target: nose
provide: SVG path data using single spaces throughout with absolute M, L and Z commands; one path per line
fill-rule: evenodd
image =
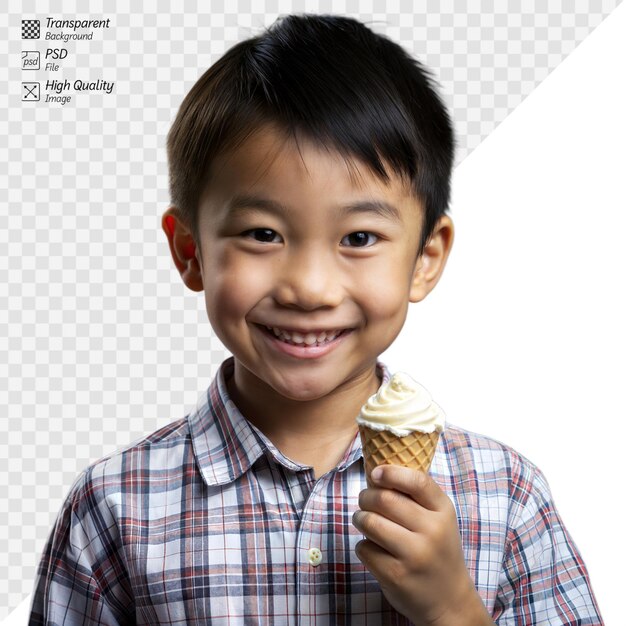
M 341 283 L 341 270 L 332 259 L 332 254 L 323 252 L 318 249 L 310 248 L 286 255 L 281 260 L 281 264 L 275 291 L 275 301 L 283 306 L 311 310 L 326 307 L 336 307 L 343 301 L 343 289 Z

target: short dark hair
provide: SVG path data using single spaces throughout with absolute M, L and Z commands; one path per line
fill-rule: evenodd
M 341 155 L 352 172 L 352 161 L 356 157 L 384 182 L 390 180 L 381 156 L 397 175 L 410 183 L 411 192 L 422 204 L 425 211 L 418 255 L 422 253 L 437 221 L 448 209 L 455 142 L 452 122 L 428 69 L 386 36 L 375 33 L 359 21 L 345 16 L 303 13 L 280 17 L 260 34 L 234 45 L 199 78 L 182 102 L 167 138 L 171 201 L 179 209 L 198 246 L 198 206 L 206 188 L 209 169 L 217 157 L 238 146 L 267 123 L 272 123 L 297 141 L 299 135 Z

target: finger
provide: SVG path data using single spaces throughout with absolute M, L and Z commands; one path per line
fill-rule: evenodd
M 423 517 L 432 513 L 420 505 L 411 497 L 395 489 L 367 488 L 360 492 L 358 505 L 360 510 L 377 513 L 413 532 L 419 532 L 423 527 Z
M 402 526 L 377 513 L 359 510 L 354 513 L 352 518 L 353 524 L 366 538 L 375 543 L 386 551 L 394 556 L 399 557 L 405 554 L 408 546 L 414 545 L 417 536 Z
M 442 510 L 449 505 L 449 499 L 433 479 L 426 473 L 415 469 L 394 465 L 381 465 L 376 468 L 381 470 L 381 475 L 377 478 L 372 475 L 372 481 L 376 487 L 395 489 L 408 495 L 419 504 L 430 510 Z
M 399 569 L 400 565 L 397 559 L 377 544 L 369 540 L 365 539 L 357 543 L 355 547 L 355 553 L 357 557 L 376 579 L 381 582 L 390 576 L 400 577 Z

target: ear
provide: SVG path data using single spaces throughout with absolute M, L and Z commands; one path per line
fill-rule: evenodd
M 174 263 L 180 274 L 183 281 L 188 288 L 194 291 L 203 291 L 203 285 L 200 254 L 200 250 L 196 248 L 196 244 L 190 231 L 183 221 L 179 208 L 171 206 L 167 209 L 162 217 L 162 227 L 168 239 L 170 250 Z
M 423 253 L 416 261 L 411 284 L 409 301 L 413 303 L 423 300 L 436 285 L 442 273 L 451 249 L 454 237 L 454 227 L 450 216 L 444 215 L 438 221 L 434 230 L 424 249 Z

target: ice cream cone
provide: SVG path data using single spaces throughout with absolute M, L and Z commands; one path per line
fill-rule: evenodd
M 376 394 L 372 395 L 362 407 L 356 419 L 361 436 L 365 471 L 368 486 L 371 486 L 371 472 L 376 466 L 384 464 L 398 465 L 428 472 L 441 434 L 445 427 L 445 416 L 440 406 L 433 402 L 429 392 L 406 373 L 397 372 L 385 383 L 381 384 Z
M 374 430 L 359 423 L 359 431 L 361 436 L 366 477 L 368 486 L 371 486 L 370 478 L 371 472 L 376 466 L 383 464 L 399 465 L 417 469 L 428 472 L 433 459 L 439 438 L 440 432 L 436 431 L 429 433 L 414 431 L 403 437 L 398 436 L 387 430 Z

